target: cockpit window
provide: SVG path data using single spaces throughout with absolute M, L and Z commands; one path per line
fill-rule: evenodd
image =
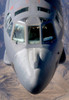
M 29 10 L 29 7 L 24 7 L 26 8 L 23 8 L 15 12 L 15 16 L 21 13 L 25 12 Z
M 16 24 L 14 28 L 13 39 L 14 40 L 18 42 L 25 42 L 25 38 L 24 33 L 25 33 L 24 26 L 19 24 Z
M 54 42 L 52 41 L 56 38 L 53 26 L 51 23 L 47 23 L 49 24 L 44 24 L 42 27 L 42 31 L 43 41 L 44 45 L 45 43 L 49 43 Z
M 39 31 L 39 26 L 30 26 L 28 27 L 29 39 L 29 44 L 36 44 L 40 43 L 40 31 L 39 33 L 40 29 Z
M 13 24 L 12 18 L 10 13 L 8 13 L 5 20 L 5 27 L 7 32 L 10 37 L 11 35 Z
M 50 14 L 51 10 L 50 12 L 50 9 L 42 7 L 37 7 L 38 11 L 40 11 L 45 12 Z

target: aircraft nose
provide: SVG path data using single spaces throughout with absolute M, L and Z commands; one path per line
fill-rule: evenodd
M 33 58 L 29 58 L 32 56 L 30 55 L 29 55 L 26 49 L 25 49 L 21 51 L 16 54 L 14 58 L 14 67 L 18 77 L 23 86 L 30 92 L 34 94 L 40 93 L 43 89 L 45 86 L 47 80 L 47 83 L 48 83 L 47 79 L 48 80 L 49 75 L 48 74 L 48 70 L 45 70 L 44 66 L 45 66 L 44 62 L 41 61 L 39 56 L 37 53 L 37 56 Z M 38 61 L 35 60 L 36 58 L 37 60 Z M 49 67 L 45 68 L 48 69 L 48 68 Z M 44 60 L 44 57 L 43 58 Z
M 14 60 L 14 67 L 18 77 L 23 86 L 30 92 L 32 93 L 34 88 L 37 87 L 38 82 L 37 84 L 37 82 L 40 71 L 40 69 L 34 69 L 33 65 L 31 68 L 28 56 L 27 50 L 22 50 L 24 51 L 21 51 L 15 55 Z M 32 61 L 31 62 L 32 64 Z M 36 91 L 35 90 L 35 92 L 36 92 Z

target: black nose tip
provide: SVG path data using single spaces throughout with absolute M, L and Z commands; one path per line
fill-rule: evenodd
M 30 93 L 35 94 L 39 94 L 44 88 L 44 87 L 43 83 L 39 82 L 41 83 L 38 82 L 33 88 L 32 87 L 30 92 L 29 90 Z
M 37 86 L 33 89 L 32 89 L 31 93 L 34 94 L 39 94 L 42 90 L 40 85 Z

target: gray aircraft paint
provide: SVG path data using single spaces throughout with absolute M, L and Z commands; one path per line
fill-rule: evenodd
M 63 49 L 62 37 L 63 35 L 63 23 L 62 12 L 61 7 L 60 0 L 13 0 L 7 0 L 5 13 L 4 26 L 4 35 L 5 45 L 6 49 L 4 57 L 4 62 L 7 64 L 11 64 L 13 65 L 17 75 L 20 81 L 25 88 L 30 92 L 34 94 L 40 93 L 48 84 L 52 78 L 55 71 L 59 62 Z M 55 31 L 56 39 L 53 43 L 49 44 L 43 44 L 42 39 L 42 33 L 41 26 L 43 25 L 39 18 L 41 17 L 42 18 L 51 20 L 50 22 L 52 23 Z M 29 44 L 28 41 L 28 26 L 37 26 L 37 25 L 39 26 L 40 36 L 40 43 L 38 44 Z M 14 27 L 16 23 L 23 25 L 25 30 L 25 43 L 16 43 L 16 41 L 12 40 L 13 35 L 14 31 Z M 12 18 L 13 26 L 11 31 L 11 35 L 9 36 L 7 32 L 6 24 L 7 16 L 8 13 L 10 13 Z M 15 15 L 15 12 L 24 8 L 25 8 L 28 7 L 28 11 L 20 13 L 20 14 Z M 38 11 L 37 7 L 42 7 L 50 10 L 50 12 L 48 12 Z M 59 16 L 59 22 L 60 23 L 56 22 L 55 17 L 57 13 Z

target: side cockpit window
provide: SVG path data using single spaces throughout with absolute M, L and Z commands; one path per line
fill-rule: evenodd
M 10 37 L 11 35 L 12 28 L 13 26 L 13 22 L 11 16 L 11 15 L 12 14 L 8 13 L 5 20 L 5 27 L 7 32 Z
M 25 42 L 25 37 L 24 32 L 25 34 L 25 29 L 23 25 L 17 24 L 15 24 L 13 35 L 13 40 L 17 42 Z
M 29 7 L 24 7 L 26 8 L 23 8 L 15 12 L 15 16 L 28 11 L 29 9 Z
M 39 26 L 30 26 L 28 27 L 28 31 L 29 37 L 28 35 L 29 40 L 29 44 L 36 44 L 40 43 L 40 37 Z
M 54 42 L 52 41 L 56 38 L 53 26 L 51 23 L 46 24 L 42 25 L 42 37 L 44 45 L 45 43 L 49 43 Z
M 37 7 L 37 10 L 43 12 L 51 14 L 49 13 L 51 13 L 50 9 L 42 7 Z

